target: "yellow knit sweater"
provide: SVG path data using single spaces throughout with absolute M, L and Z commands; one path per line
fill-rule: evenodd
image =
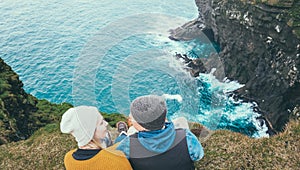
M 74 159 L 72 155 L 76 150 L 76 149 L 70 151 L 65 155 L 64 162 L 65 166 L 67 170 L 132 170 L 131 166 L 129 162 L 125 156 L 121 151 L 115 150 L 116 146 L 114 144 L 114 146 L 101 150 L 100 152 L 93 157 L 87 160 L 78 160 Z

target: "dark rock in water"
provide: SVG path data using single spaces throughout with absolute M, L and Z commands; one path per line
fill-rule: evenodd
M 176 54 L 176 57 L 180 59 L 183 59 L 185 64 L 187 64 L 188 68 L 188 70 L 191 74 L 191 75 L 195 77 L 199 76 L 199 73 L 203 73 L 207 72 L 207 70 L 204 65 L 202 61 L 203 60 L 199 60 L 197 59 L 193 60 L 189 58 L 188 58 L 186 54 Z
M 184 60 L 184 63 L 189 63 L 193 61 L 192 59 L 188 58 L 186 54 L 180 54 L 176 53 L 175 58 L 176 56 L 179 60 L 180 58 Z
M 207 70 L 204 65 L 202 61 L 200 60 L 196 60 L 198 59 L 191 61 L 187 66 L 193 70 L 189 71 L 191 72 L 192 76 L 196 77 L 199 76 L 199 73 L 203 73 L 207 72 Z
M 278 132 L 282 130 L 289 119 L 290 114 L 297 105 L 300 105 L 300 78 L 299 74 L 300 66 L 300 44 L 298 28 L 300 27 L 294 24 L 300 22 L 299 14 L 300 12 L 298 4 L 292 0 L 282 4 L 278 3 L 268 4 L 254 2 L 248 3 L 237 0 L 222 1 L 220 0 L 213 1 L 207 0 L 195 0 L 198 7 L 199 14 L 198 18 L 176 29 L 172 30 L 170 37 L 177 40 L 203 39 L 206 35 L 208 41 L 216 41 L 220 46 L 221 50 L 219 56 L 224 68 L 225 75 L 228 79 L 237 80 L 245 86 L 235 91 L 235 94 L 241 99 L 255 101 L 258 105 L 259 109 L 263 116 L 270 124 L 270 128 Z M 197 72 L 196 66 L 190 65 Z M 203 30 L 211 30 L 211 32 L 207 31 L 204 34 Z M 204 68 L 208 71 L 212 68 Z

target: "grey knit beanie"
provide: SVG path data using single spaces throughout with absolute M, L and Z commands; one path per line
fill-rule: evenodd
M 145 95 L 147 96 L 142 96 L 137 98 L 131 103 L 130 110 L 132 116 L 135 121 L 143 127 L 149 130 L 157 130 L 162 129 L 163 126 L 165 121 L 167 109 L 165 100 L 163 97 L 155 95 Z

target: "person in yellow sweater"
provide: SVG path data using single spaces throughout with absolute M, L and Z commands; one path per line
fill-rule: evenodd
M 65 155 L 64 162 L 65 168 L 68 170 L 132 170 L 131 166 L 129 162 L 125 156 L 123 152 L 116 150 L 117 144 L 107 148 L 107 143 L 105 140 L 107 133 L 107 127 L 108 123 L 104 120 L 103 116 L 99 113 L 97 107 L 87 106 L 79 106 L 77 107 L 71 108 L 64 113 L 61 120 L 60 125 L 61 132 L 64 133 L 72 134 L 77 142 L 78 148 L 70 151 Z

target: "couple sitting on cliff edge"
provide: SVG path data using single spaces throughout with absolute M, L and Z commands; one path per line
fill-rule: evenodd
M 78 144 L 78 149 L 71 150 L 65 155 L 64 162 L 66 169 L 74 169 L 123 170 L 131 169 L 138 170 L 167 170 L 190 170 L 194 169 L 194 162 L 199 160 L 205 155 L 202 147 L 196 136 L 187 127 L 183 128 L 175 127 L 173 122 L 166 120 L 167 109 L 164 97 L 153 95 L 137 97 L 130 105 L 130 113 L 129 117 L 133 127 L 130 129 L 135 129 L 136 133 L 130 134 L 125 122 L 118 122 L 117 125 L 120 134 L 116 139 L 114 145 L 110 146 L 112 142 L 107 134 L 107 123 L 99 112 L 96 107 L 88 106 L 80 106 L 71 108 L 63 114 L 60 126 L 62 133 L 68 133 L 73 135 Z M 180 119 L 186 121 L 182 123 L 187 124 L 186 119 Z

